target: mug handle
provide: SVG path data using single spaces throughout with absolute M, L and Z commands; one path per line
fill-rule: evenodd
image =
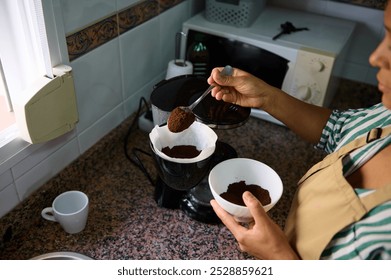
M 53 210 L 52 207 L 48 207 L 44 208 L 41 212 L 41 216 L 45 219 L 51 221 L 56 222 L 56 220 L 53 214 Z

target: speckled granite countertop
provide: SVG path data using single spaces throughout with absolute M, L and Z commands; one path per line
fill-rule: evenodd
M 214 225 L 201 223 L 190 218 L 182 211 L 158 207 L 154 199 L 154 187 L 140 170 L 127 160 L 124 153 L 124 138 L 133 118 L 129 118 L 78 159 L 43 186 L 20 205 L 0 220 L 0 259 L 28 259 L 38 255 L 58 251 L 71 251 L 81 253 L 96 259 L 252 259 L 248 255 L 241 252 L 229 231 L 222 224 Z M 323 157 L 323 153 L 313 149 L 312 145 L 301 140 L 286 128 L 251 117 L 247 123 L 236 129 L 216 131 L 221 141 L 228 143 L 236 149 L 239 157 L 247 157 L 262 161 L 275 169 L 282 179 L 285 188 L 281 201 L 268 213 L 282 227 L 287 215 L 297 182 L 309 167 Z M 53 199 L 62 192 L 75 189 L 81 190 L 90 197 L 90 211 L 86 229 L 81 233 L 72 235 L 65 233 L 58 224 L 44 220 L 39 214 L 44 207 L 51 205 Z M 340 108 L 367 106 L 378 102 L 379 98 L 376 88 L 343 80 L 332 106 Z M 140 130 L 134 130 L 128 148 L 136 147 L 149 152 L 147 133 Z M 145 155 L 142 159 L 147 169 L 156 177 L 156 172 L 151 158 Z

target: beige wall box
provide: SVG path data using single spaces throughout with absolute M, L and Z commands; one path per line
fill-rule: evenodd
M 53 68 L 54 78 L 43 77 L 31 86 L 27 91 L 22 94 L 23 98 L 15 103 L 14 110 L 16 119 L 20 132 L 20 137 L 30 143 L 38 143 L 48 141 L 64 134 L 74 129 L 75 125 L 78 121 L 78 115 L 72 70 L 71 66 L 60 65 Z

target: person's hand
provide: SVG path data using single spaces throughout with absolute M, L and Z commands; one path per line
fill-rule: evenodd
M 241 250 L 250 254 L 259 259 L 299 259 L 297 255 L 291 247 L 285 235 L 278 225 L 273 222 L 266 213 L 258 200 L 249 192 L 245 192 L 243 195 L 243 199 L 246 205 L 249 209 L 255 221 L 246 227 L 237 222 L 234 217 L 221 208 L 215 200 L 211 200 L 211 204 L 216 214 L 232 233 L 238 242 Z
M 207 79 L 208 83 L 215 86 L 211 93 L 216 99 L 235 104 L 245 107 L 260 108 L 264 107 L 265 103 L 270 95 L 270 93 L 274 88 L 258 78 L 240 69 L 234 68 L 231 76 L 220 75 L 223 68 L 214 68 L 211 73 L 210 77 Z
M 223 67 L 213 69 L 210 76 L 207 81 L 211 85 L 215 86 L 210 93 L 216 99 L 246 107 L 261 109 L 286 125 L 287 127 L 305 140 L 315 144 L 319 142 L 323 130 L 332 112 L 330 108 L 322 107 L 307 103 L 296 98 L 278 88 L 271 86 L 261 79 L 244 71 L 237 68 L 233 68 L 233 72 L 231 76 L 226 76 L 221 74 Z

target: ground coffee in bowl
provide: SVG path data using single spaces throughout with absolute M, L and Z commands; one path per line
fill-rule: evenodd
M 264 189 L 258 185 L 252 184 L 247 185 L 244 181 L 238 181 L 240 182 L 236 182 L 229 185 L 227 191 L 219 195 L 221 196 L 221 197 L 230 202 L 238 205 L 245 206 L 245 204 L 242 198 L 242 196 L 245 191 L 249 191 L 250 192 L 260 201 L 262 205 L 266 205 L 271 203 L 271 198 L 268 190 Z

